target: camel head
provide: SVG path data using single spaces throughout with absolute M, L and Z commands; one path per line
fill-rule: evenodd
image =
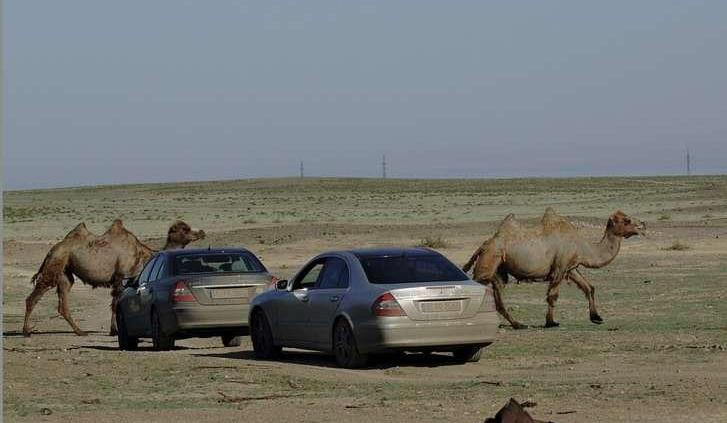
M 645 235 L 645 224 L 637 219 L 633 219 L 621 211 L 619 210 L 610 216 L 607 226 L 607 230 L 615 235 L 626 238 L 636 235 Z
M 183 248 L 189 243 L 205 238 L 205 232 L 202 230 L 193 230 L 187 223 L 180 220 L 175 222 L 169 229 L 165 249 Z

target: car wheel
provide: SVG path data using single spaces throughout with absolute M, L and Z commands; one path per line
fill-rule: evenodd
M 128 334 L 128 330 L 126 326 L 125 320 L 122 313 L 117 312 L 116 318 L 117 322 L 117 333 L 119 348 L 119 350 L 123 350 L 128 351 L 136 350 L 138 346 L 139 339 L 135 337 L 130 337 Z
M 481 357 L 483 348 L 479 346 L 465 346 L 457 349 L 453 351 L 453 355 L 456 360 L 463 363 L 470 362 L 478 362 Z
M 161 327 L 160 317 L 156 310 L 152 310 L 152 338 L 153 346 L 154 350 L 159 351 L 167 351 L 174 347 L 174 338 L 170 336 L 164 334 Z
M 229 335 L 222 335 L 221 338 L 222 342 L 225 347 L 231 347 L 240 346 L 242 341 L 242 337 L 241 336 Z
M 345 319 L 340 319 L 335 325 L 333 333 L 333 350 L 337 364 L 341 367 L 348 368 L 356 368 L 363 367 L 366 363 L 369 357 L 365 354 L 361 354 L 358 350 L 355 338 L 353 331 L 348 323 Z
M 257 310 L 252 314 L 251 325 L 251 338 L 255 357 L 259 359 L 269 359 L 277 357 L 283 348 L 274 344 L 273 334 L 267 319 L 263 311 Z

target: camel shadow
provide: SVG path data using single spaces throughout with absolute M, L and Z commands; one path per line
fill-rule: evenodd
M 85 345 L 80 347 L 84 349 L 91 349 L 101 351 L 122 351 L 116 346 L 94 345 Z M 152 345 L 148 345 L 142 346 L 140 345 L 136 350 L 124 351 L 129 353 L 142 352 L 157 352 Z M 183 346 L 174 346 L 170 351 L 184 350 L 195 349 Z
M 260 360 L 256 358 L 253 351 L 246 350 L 221 353 L 201 354 L 192 354 L 197 357 L 211 357 L 235 360 L 246 360 L 270 363 L 284 363 L 305 365 L 328 368 L 339 368 L 333 356 L 322 352 L 298 350 L 284 350 L 279 357 L 274 360 Z M 428 354 L 418 353 L 398 353 L 394 354 L 386 354 L 374 355 L 365 369 L 380 369 L 384 370 L 399 367 L 421 367 L 434 368 L 443 366 L 462 365 L 453 356 L 446 354 L 432 353 Z
M 71 335 L 75 336 L 79 338 L 84 338 L 79 336 L 78 336 L 71 330 L 49 330 L 45 331 L 35 331 L 31 332 L 31 337 L 37 335 Z M 12 330 L 3 332 L 3 337 L 24 337 L 22 330 Z M 87 335 L 106 334 L 107 336 L 108 332 L 106 331 L 86 331 Z

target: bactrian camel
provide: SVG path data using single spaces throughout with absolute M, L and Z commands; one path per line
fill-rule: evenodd
M 519 280 L 548 281 L 546 322 L 544 327 L 554 327 L 560 325 L 554 319 L 554 308 L 559 295 L 560 284 L 566 279 L 572 281 L 585 295 L 588 300 L 590 319 L 593 323 L 599 324 L 603 322 L 597 311 L 594 293 L 595 289 L 583 276 L 579 270 L 580 266 L 588 268 L 601 268 L 612 262 L 619 252 L 622 239 L 637 235 L 643 234 L 644 224 L 617 210 L 608 220 L 601 242 L 594 243 L 584 238 L 574 226 L 565 218 L 556 214 L 552 208 L 547 208 L 541 222 L 533 227 L 527 227 L 520 224 L 511 213 L 505 218 L 494 236 L 483 243 L 462 268 L 466 273 L 474 264 L 473 279 L 484 284 L 491 284 L 497 311 L 516 329 L 527 327 L 512 318 L 503 303 L 502 290 L 510 275 Z
M 83 223 L 79 224 L 48 252 L 38 271 L 31 279 L 34 289 L 26 300 L 26 309 L 23 330 L 24 337 L 30 336 L 33 328 L 30 324 L 30 319 L 33 309 L 42 296 L 50 289 L 56 288 L 58 297 L 58 312 L 68 323 L 76 334 L 82 336 L 87 334 L 77 326 L 70 313 L 68 297 L 74 281 L 74 275 L 84 283 L 96 288 L 101 287 L 111 288 L 112 301 L 111 305 L 112 315 L 110 332 L 113 336 L 116 332 L 115 308 L 117 299 L 122 290 L 122 280 L 136 275 L 141 272 L 144 265 L 153 255 L 155 251 L 139 241 L 137 237 L 125 228 L 121 220 L 116 219 L 105 233 L 99 236 L 90 232 Z M 205 237 L 204 230 L 195 231 L 185 222 L 177 221 L 169 228 L 166 243 L 163 249 L 174 249 L 183 248 L 189 243 Z

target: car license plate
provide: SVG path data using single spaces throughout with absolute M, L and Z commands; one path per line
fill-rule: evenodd
M 461 301 L 428 301 L 420 303 L 420 307 L 422 312 L 432 313 L 437 312 L 457 312 L 461 311 Z
M 247 289 L 243 288 L 218 288 L 210 290 L 210 294 L 211 298 L 216 299 L 243 298 L 247 296 Z

